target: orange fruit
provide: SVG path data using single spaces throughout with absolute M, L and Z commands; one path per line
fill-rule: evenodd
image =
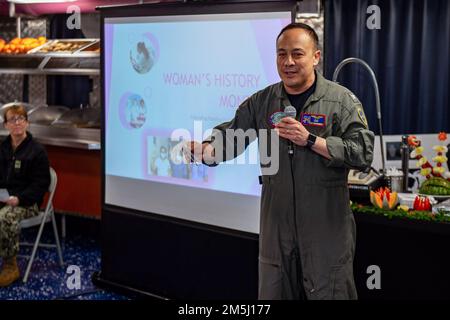
M 12 45 L 19 44 L 21 42 L 21 38 L 17 38 L 17 37 L 13 39 L 10 41 L 10 44 L 14 44 Z

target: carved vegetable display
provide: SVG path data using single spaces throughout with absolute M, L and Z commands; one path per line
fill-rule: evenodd
M 413 209 L 419 211 L 431 211 L 431 205 L 429 200 L 428 197 L 418 196 L 417 195 L 414 201 L 413 208 Z
M 376 207 L 384 209 L 391 210 L 395 208 L 398 203 L 398 197 L 397 192 L 393 192 L 388 188 L 382 188 L 384 187 L 380 188 L 376 191 L 371 191 L 370 194 L 370 199 L 372 204 Z

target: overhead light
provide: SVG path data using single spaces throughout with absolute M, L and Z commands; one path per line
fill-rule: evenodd
M 320 4 L 320 0 L 303 0 L 299 2 L 297 2 L 297 12 L 296 17 L 297 19 L 306 18 L 319 18 L 320 16 L 320 11 L 321 9 Z
M 7 1 L 16 4 L 33 4 L 50 3 L 59 3 L 70 2 L 74 2 L 78 0 L 9 0 Z

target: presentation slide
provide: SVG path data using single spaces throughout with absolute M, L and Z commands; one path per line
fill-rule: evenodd
M 258 233 L 259 223 L 259 200 L 261 189 L 258 178 L 260 174 L 257 141 L 253 142 L 244 154 L 216 167 L 209 167 L 202 164 L 189 164 L 182 161 L 182 155 L 178 147 L 181 140 L 194 140 L 201 141 L 207 137 L 214 126 L 232 119 L 238 106 L 249 96 L 271 84 L 280 81 L 276 67 L 276 50 L 275 41 L 280 29 L 291 22 L 291 11 L 250 13 L 182 15 L 116 18 L 105 18 L 104 33 L 105 160 L 105 203 L 109 204 L 247 232 Z

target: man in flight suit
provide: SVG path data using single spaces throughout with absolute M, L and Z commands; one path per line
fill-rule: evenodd
M 228 160 L 229 156 L 224 151 L 231 141 L 223 138 L 226 129 L 274 129 L 279 137 L 279 169 L 276 174 L 262 176 L 259 252 L 259 299 L 357 299 L 353 273 L 353 261 L 355 246 L 355 223 L 349 204 L 349 193 L 347 183 L 349 168 L 362 169 L 370 167 L 373 157 L 374 134 L 369 130 L 361 103 L 351 91 L 335 83 L 327 80 L 315 70 L 321 55 L 318 45 L 318 37 L 314 30 L 306 24 L 292 23 L 281 30 L 276 42 L 277 52 L 277 69 L 282 81 L 257 92 L 240 105 L 233 119 L 214 128 L 211 137 L 201 143 L 189 142 L 188 148 L 196 160 L 209 164 L 213 163 L 217 155 L 221 153 L 221 160 Z M 277 122 L 275 116 L 290 105 L 297 109 L 296 118 L 286 117 Z M 222 144 L 214 144 L 217 139 L 223 139 Z

